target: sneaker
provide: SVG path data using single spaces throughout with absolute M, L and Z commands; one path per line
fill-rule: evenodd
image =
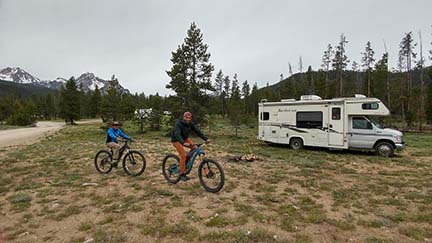
M 182 181 L 186 181 L 190 180 L 190 176 L 189 178 L 186 174 L 182 174 L 180 177 L 180 178 Z

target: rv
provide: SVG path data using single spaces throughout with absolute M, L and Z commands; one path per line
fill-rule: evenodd
M 259 126 L 258 139 L 269 143 L 288 144 L 294 149 L 300 149 L 304 146 L 310 146 L 323 147 L 331 149 L 344 149 L 373 150 L 379 155 L 388 157 L 393 155 L 396 150 L 403 150 L 405 146 L 402 132 L 392 129 L 384 128 L 370 118 L 373 116 L 386 116 L 390 114 L 388 109 L 378 98 L 369 98 L 363 95 L 356 95 L 353 97 L 326 99 L 322 99 L 318 96 L 314 95 L 303 95 L 300 100 L 290 99 L 284 99 L 279 102 L 268 102 L 264 99 L 258 104 L 259 108 Z

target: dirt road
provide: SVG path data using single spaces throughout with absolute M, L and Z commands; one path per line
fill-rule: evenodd
M 59 130 L 65 126 L 64 122 L 42 121 L 38 122 L 36 127 L 26 128 L 22 128 L 7 130 L 0 131 L 0 148 L 11 146 L 20 145 L 26 145 L 31 144 L 37 142 L 41 138 L 47 135 L 55 132 Z M 84 121 L 79 121 L 78 124 L 97 122 L 100 120 L 86 120 Z

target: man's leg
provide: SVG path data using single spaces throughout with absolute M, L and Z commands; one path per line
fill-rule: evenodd
M 119 155 L 120 145 L 114 142 L 110 142 L 106 144 L 107 146 L 108 147 L 112 149 L 113 151 L 113 158 L 114 166 L 118 165 L 117 164 L 117 162 Z
M 185 174 L 186 170 L 185 167 L 186 157 L 186 153 L 184 149 L 182 144 L 179 142 L 173 142 L 173 145 L 178 153 L 180 157 L 180 172 L 181 174 Z

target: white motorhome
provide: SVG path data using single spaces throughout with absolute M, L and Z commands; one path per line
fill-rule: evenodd
M 314 95 L 303 95 L 300 100 L 290 99 L 281 100 L 280 102 L 267 102 L 263 99 L 259 104 L 259 128 L 258 139 L 271 143 L 288 144 L 294 149 L 301 149 L 304 145 L 309 146 L 324 147 L 332 149 L 346 149 L 375 150 L 379 155 L 386 156 L 392 156 L 395 150 L 404 150 L 403 136 L 402 132 L 392 129 L 382 127 L 371 119 L 370 116 L 386 116 L 390 114 L 388 109 L 378 98 L 368 98 L 363 95 L 356 95 L 353 97 L 326 99 L 322 99 L 318 96 Z

